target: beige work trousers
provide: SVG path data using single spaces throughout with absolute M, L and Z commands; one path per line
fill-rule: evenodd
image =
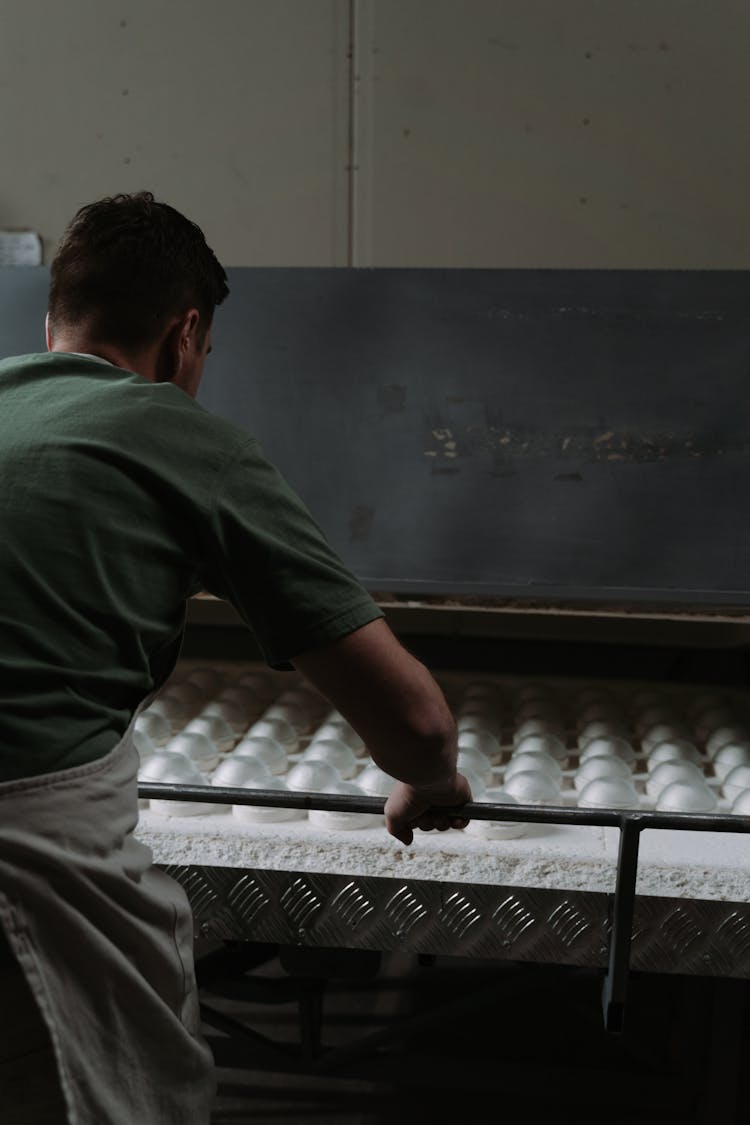
M 10 1125 L 207 1125 L 215 1084 L 211 1052 L 201 1036 L 193 963 L 192 913 L 181 886 L 152 865 L 152 854 L 133 834 L 137 821 L 137 755 L 128 736 L 104 759 L 58 773 L 0 784 L 0 949 L 0 1123 Z

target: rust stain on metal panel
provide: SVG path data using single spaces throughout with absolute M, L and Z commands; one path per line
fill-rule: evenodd
M 719 446 L 707 436 L 688 431 L 680 433 L 672 430 L 655 430 L 650 432 L 607 429 L 599 431 L 592 427 L 574 432 L 535 431 L 530 428 L 518 428 L 469 425 L 460 429 L 436 428 L 431 430 L 422 449 L 422 455 L 443 464 L 452 460 L 491 455 L 495 468 L 506 467 L 518 458 L 549 458 L 587 463 L 600 462 L 620 462 L 637 463 L 705 457 L 721 457 L 731 452 L 746 454 L 750 449 L 750 442 L 736 442 Z

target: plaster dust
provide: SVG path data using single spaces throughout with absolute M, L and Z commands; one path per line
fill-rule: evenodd
M 506 840 L 481 840 L 462 832 L 416 833 L 412 847 L 406 848 L 379 827 L 344 832 L 315 829 L 304 819 L 278 824 L 242 824 L 226 813 L 186 818 L 160 816 L 143 809 L 136 835 L 152 849 L 156 864 L 191 865 L 278 870 L 512 886 L 613 893 L 619 843 L 619 830 L 582 826 L 528 824 L 524 837 Z M 750 902 L 750 869 L 746 834 L 698 833 L 656 830 L 642 833 L 636 893 L 664 897 Z

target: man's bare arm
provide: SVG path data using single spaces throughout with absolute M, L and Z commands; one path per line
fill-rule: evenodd
M 413 827 L 440 829 L 465 826 L 464 820 L 439 813 L 440 807 L 457 807 L 472 798 L 467 781 L 456 771 L 456 731 L 454 719 L 441 690 L 427 669 L 401 645 L 386 623 L 381 618 L 327 646 L 297 655 L 291 662 L 324 694 L 362 737 L 374 761 L 398 782 L 386 805 L 386 823 L 390 832 L 405 843 L 411 843 Z

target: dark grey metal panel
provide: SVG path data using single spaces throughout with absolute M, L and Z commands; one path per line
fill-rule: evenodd
M 43 351 L 46 349 L 44 324 L 47 306 L 49 271 L 45 266 L 33 267 L 0 267 L 0 358 Z
M 750 272 L 422 270 L 279 270 L 231 270 L 232 295 L 217 319 L 216 355 L 201 392 L 202 402 L 254 432 L 305 499 L 348 564 L 372 589 L 539 598 L 577 598 L 744 603 L 750 590 L 750 534 L 745 501 L 750 492 L 749 436 L 744 405 L 750 356 Z
M 585 966 L 607 967 L 611 897 L 602 893 L 382 878 L 332 874 L 191 866 L 165 866 L 165 870 L 184 886 L 191 903 L 197 935 L 225 940 L 243 940 L 292 945 L 359 948 Z M 635 901 L 630 967 L 646 972 L 750 978 L 750 904 L 640 896 Z
M 256 436 L 304 499 L 348 565 L 372 590 L 511 597 L 521 600 L 621 600 L 745 605 L 750 596 L 750 531 L 746 509 L 750 486 L 750 438 L 744 406 L 750 355 L 750 271 L 433 270 L 230 269 L 231 297 L 217 313 L 214 348 L 199 397 L 204 404 Z M 46 297 L 45 270 L 0 270 L 0 350 L 37 350 Z

